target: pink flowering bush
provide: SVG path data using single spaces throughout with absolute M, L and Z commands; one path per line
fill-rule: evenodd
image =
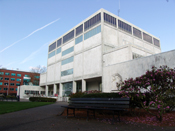
M 162 116 L 166 111 L 170 111 L 174 108 L 175 104 L 175 69 L 172 69 L 166 66 L 160 66 L 160 68 L 159 69 L 153 66 L 151 71 L 148 70 L 145 74 L 141 76 L 134 79 L 132 78 L 129 79 L 124 81 L 121 85 L 120 83 L 121 88 L 120 95 L 121 93 L 123 97 L 128 97 L 132 100 L 137 97 L 137 101 L 140 105 L 140 106 L 151 114 L 155 116 L 156 116 L 159 121 L 162 121 Z M 153 113 L 149 110 L 150 108 L 151 107 L 155 108 L 157 109 L 157 113 Z M 146 95 L 150 94 L 148 100 L 142 101 L 145 99 Z

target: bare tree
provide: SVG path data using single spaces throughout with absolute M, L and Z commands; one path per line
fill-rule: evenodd
M 41 73 L 39 74 L 44 73 L 47 71 L 47 68 L 44 66 L 37 65 L 39 66 L 35 67 L 31 67 L 31 72 L 36 73 Z

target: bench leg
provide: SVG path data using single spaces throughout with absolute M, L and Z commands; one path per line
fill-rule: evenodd
M 88 122 L 89 114 L 89 110 L 87 108 L 87 120 Z

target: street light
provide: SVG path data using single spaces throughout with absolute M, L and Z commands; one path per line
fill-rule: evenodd
M 19 87 L 19 91 L 18 94 L 19 92 L 17 99 L 19 103 L 20 99 L 20 90 L 21 78 L 20 81 L 18 82 L 20 82 Z

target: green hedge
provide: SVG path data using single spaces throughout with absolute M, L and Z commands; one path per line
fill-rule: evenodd
M 30 97 L 29 100 L 33 102 L 56 102 L 56 99 L 52 98 L 40 97 Z

